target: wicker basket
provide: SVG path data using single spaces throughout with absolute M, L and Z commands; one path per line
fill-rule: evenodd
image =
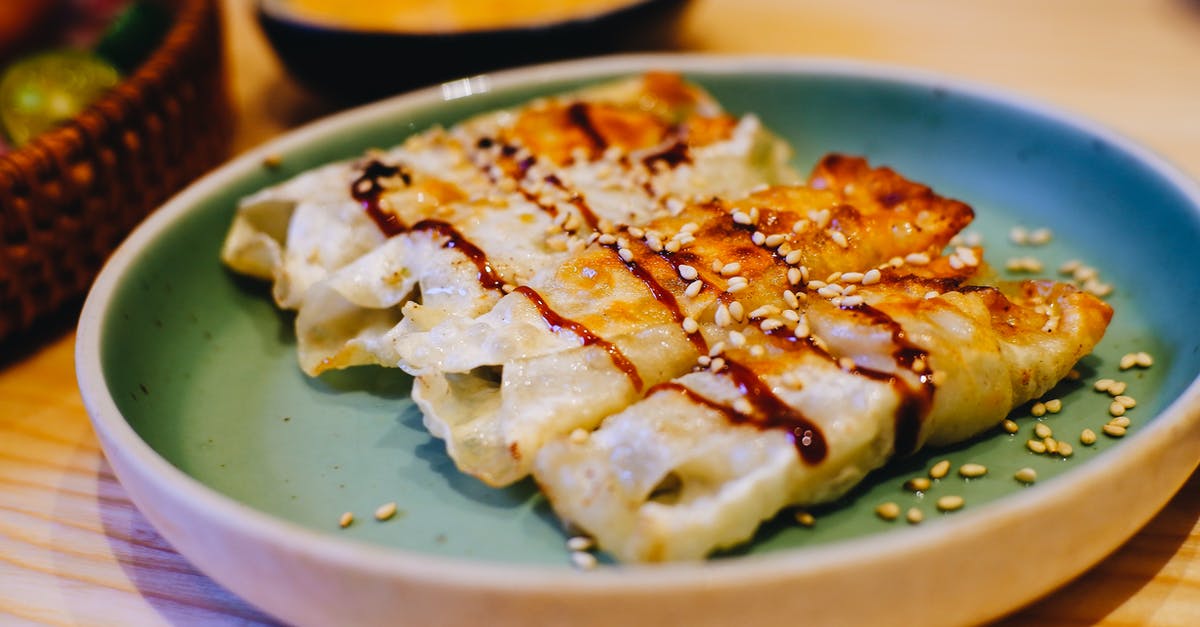
M 223 159 L 229 151 L 232 121 L 224 69 L 221 20 L 216 0 L 178 0 L 172 25 L 161 45 L 138 70 L 71 122 L 0 158 L 0 346 L 32 327 L 39 319 L 77 305 L 110 252 L 139 221 L 167 197 Z

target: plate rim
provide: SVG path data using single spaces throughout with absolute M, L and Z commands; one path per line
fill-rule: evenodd
M 381 577 L 511 593 L 550 589 L 586 594 L 680 591 L 715 585 L 751 586 L 781 576 L 811 576 L 832 568 L 863 567 L 884 557 L 902 560 L 940 545 L 977 536 L 981 528 L 996 529 L 1047 510 L 1056 499 L 1107 483 L 1113 471 L 1132 471 L 1138 462 L 1172 444 L 1192 451 L 1193 466 L 1175 468 L 1170 490 L 1153 511 L 1162 507 L 1200 463 L 1200 375 L 1144 428 L 1127 438 L 1108 464 L 1089 463 L 1039 486 L 941 520 L 888 533 L 726 560 L 645 565 L 631 564 L 574 574 L 568 566 L 519 564 L 433 555 L 340 537 L 275 517 L 214 491 L 168 462 L 135 433 L 109 394 L 101 360 L 100 345 L 108 309 L 121 277 L 139 258 L 144 248 L 249 168 L 259 168 L 266 157 L 332 138 L 342 128 L 368 126 L 409 109 L 419 109 L 455 98 L 454 85 L 468 93 L 530 87 L 567 78 L 592 79 L 611 74 L 667 69 L 698 75 L 781 74 L 840 76 L 946 89 L 1050 121 L 1101 140 L 1155 172 L 1186 198 L 1200 219 L 1200 186 L 1182 171 L 1146 147 L 1098 123 L 1023 95 L 956 77 L 906 67 L 834 58 L 756 55 L 666 54 L 617 55 L 536 65 L 450 81 L 325 117 L 286 133 L 240 155 L 187 187 L 140 224 L 109 258 L 90 291 L 79 319 L 75 351 L 77 381 L 89 416 L 108 458 L 121 457 L 138 481 L 158 482 L 256 541 L 304 554 L 311 559 Z M 1147 515 L 1103 553 L 1116 548 L 1149 519 Z

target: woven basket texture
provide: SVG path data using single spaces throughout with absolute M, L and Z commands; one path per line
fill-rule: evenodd
M 77 306 L 107 257 L 131 229 L 166 198 L 228 156 L 232 131 L 232 115 L 226 82 L 221 19 L 217 0 L 178 0 L 172 25 L 159 48 L 132 74 L 75 119 L 0 158 L 0 345 L 35 326 L 38 320 Z

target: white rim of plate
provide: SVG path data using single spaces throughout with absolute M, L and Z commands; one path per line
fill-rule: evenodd
M 573 575 L 569 566 L 525 565 L 436 556 L 336 537 L 267 514 L 214 491 L 169 463 L 143 441 L 125 420 L 107 389 L 100 356 L 101 333 L 109 304 L 120 279 L 148 245 L 202 200 L 250 168 L 259 168 L 265 158 L 331 137 L 344 127 L 376 123 L 406 109 L 433 106 L 442 101 L 484 91 L 533 86 L 547 82 L 662 69 L 703 74 L 796 74 L 852 77 L 948 90 L 1002 105 L 1094 136 L 1143 162 L 1185 195 L 1200 218 L 1200 186 L 1156 154 L 1099 124 L 998 89 L 921 70 L 831 58 L 684 54 L 643 54 L 611 56 L 531 66 L 452 81 L 336 114 L 300 127 L 247 152 L 196 181 L 147 218 L 112 254 L 93 286 L 83 308 L 77 331 L 76 372 L 84 402 L 100 439 L 118 447 L 144 478 L 170 486 L 172 491 L 267 545 L 284 545 L 314 559 L 385 577 L 413 578 L 454 587 L 471 586 L 506 592 L 554 589 L 589 594 L 608 594 L 622 591 L 686 589 L 719 581 L 744 585 L 776 579 L 780 571 L 795 575 L 868 564 L 885 556 L 901 560 L 959 536 L 975 536 L 987 529 L 1002 530 L 1008 523 L 1036 515 L 1059 498 L 1080 490 L 1102 490 L 1114 472 L 1136 472 L 1135 460 L 1166 445 L 1195 447 L 1191 458 L 1200 461 L 1200 376 L 1154 420 L 1121 443 L 1120 453 L 1107 455 L 1109 463 L 1088 463 L 1038 486 L 941 520 L 885 533 L 815 546 L 723 560 L 658 564 L 627 564 Z M 1181 473 L 1180 486 L 1196 465 Z

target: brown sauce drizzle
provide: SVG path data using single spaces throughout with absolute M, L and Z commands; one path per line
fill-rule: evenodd
M 608 142 L 592 122 L 588 109 L 588 105 L 583 102 L 575 102 L 568 106 L 567 111 L 568 120 L 583 132 L 596 151 L 603 151 L 608 147 Z
M 525 296 L 538 310 L 540 314 L 553 331 L 567 329 L 581 338 L 585 346 L 594 345 L 601 347 L 607 352 L 614 365 L 628 377 L 636 390 L 640 391 L 644 388 L 644 383 L 635 365 L 622 353 L 618 347 L 602 338 L 580 323 L 562 316 L 549 307 L 539 293 L 527 286 L 521 286 L 513 290 Z
M 411 227 L 410 231 L 434 231 L 447 239 L 442 248 L 456 249 L 461 252 L 475 264 L 478 269 L 478 278 L 481 286 L 487 289 L 499 289 L 504 285 L 504 281 L 499 277 L 487 258 L 486 253 L 465 238 L 450 224 L 440 221 L 427 219 L 419 222 Z
M 642 281 L 656 300 L 670 311 L 676 323 L 682 323 L 684 316 L 678 302 L 672 293 L 660 284 L 649 271 L 636 262 L 627 262 L 621 260 L 635 277 Z M 709 349 L 706 341 L 699 331 L 687 335 L 688 339 L 702 355 L 707 354 Z M 617 254 L 617 248 L 615 244 L 603 246 Z M 671 263 L 670 258 L 662 257 Z
M 363 207 L 369 217 L 373 220 L 384 235 L 390 237 L 405 232 L 406 228 L 396 215 L 380 207 L 380 199 L 384 190 L 381 179 L 400 177 L 406 186 L 411 184 L 411 176 L 401 165 L 389 165 L 373 159 L 364 167 L 363 172 L 351 185 L 351 194 Z
M 682 141 L 676 141 L 670 146 L 656 153 L 651 154 L 643 158 L 643 163 L 647 169 L 653 170 L 653 164 L 660 162 L 664 163 L 670 168 L 674 168 L 683 163 L 690 162 L 691 158 L 686 143 Z
M 914 390 L 906 381 L 894 375 L 859 367 L 853 370 L 858 374 L 878 380 L 889 381 L 896 390 L 901 399 L 895 418 L 895 454 L 899 456 L 909 455 L 916 450 L 921 424 L 931 407 L 935 389 L 928 363 L 928 352 L 909 341 L 903 328 L 886 313 L 864 304 L 849 308 L 870 317 L 872 323 L 890 329 L 894 346 L 893 357 L 897 365 L 917 374 L 921 386 Z M 914 367 L 918 359 L 926 365 L 919 373 Z
M 779 429 L 785 431 L 806 464 L 815 465 L 824 460 L 828 453 L 828 445 L 819 427 L 786 403 L 771 391 L 770 387 L 749 368 L 737 362 L 727 361 L 725 371 L 752 408 L 752 414 L 744 414 L 726 405 L 718 403 L 676 382 L 668 382 L 653 386 L 647 396 L 657 391 L 669 389 L 680 392 L 691 401 L 723 413 L 733 424 L 748 424 L 764 429 Z

